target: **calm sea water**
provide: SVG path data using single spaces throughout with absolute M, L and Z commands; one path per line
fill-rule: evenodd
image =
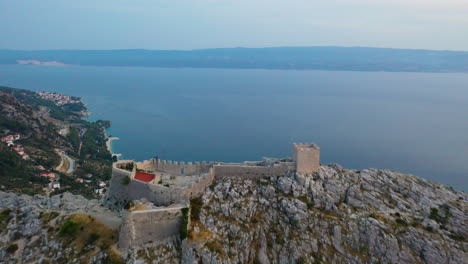
M 107 119 L 114 123 L 109 133 L 122 139 L 114 142 L 114 152 L 123 153 L 124 158 L 142 160 L 157 156 L 164 159 L 183 161 L 232 161 L 257 160 L 263 157 L 290 157 L 292 142 L 315 142 L 321 147 L 322 163 L 339 163 L 345 167 L 360 169 L 371 167 L 386 168 L 416 175 L 461 189 L 468 190 L 468 74 L 394 73 L 258 70 L 190 69 L 127 68 L 119 67 L 68 67 L 0 66 L 0 84 L 24 89 L 53 91 L 83 97 L 95 119 Z

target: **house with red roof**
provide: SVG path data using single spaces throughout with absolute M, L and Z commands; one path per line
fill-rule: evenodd
M 42 172 L 40 173 L 39 174 L 39 175 L 45 177 L 49 177 L 51 179 L 55 179 L 56 175 L 55 177 L 55 173 L 49 172 Z
M 34 167 L 40 170 L 45 170 L 45 168 L 41 165 L 39 165 L 37 166 Z

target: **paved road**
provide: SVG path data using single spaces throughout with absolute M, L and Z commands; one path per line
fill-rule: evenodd
M 67 159 L 68 160 L 70 165 L 67 171 L 66 172 L 66 173 L 71 174 L 75 169 L 75 160 L 74 160 L 64 153 L 62 153 L 63 157 Z
M 39 113 L 39 118 L 41 118 L 45 115 L 50 112 L 50 108 L 46 107 L 45 106 L 45 110 L 43 112 Z
M 75 160 L 74 160 L 63 152 L 64 151 L 58 150 L 57 151 L 61 157 L 62 161 L 60 165 L 57 167 L 57 171 L 63 164 L 63 160 L 66 159 L 68 160 L 69 166 L 66 172 L 68 174 L 72 174 L 75 169 Z

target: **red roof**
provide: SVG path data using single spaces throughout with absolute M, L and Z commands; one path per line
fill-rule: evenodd
M 155 175 L 153 174 L 146 173 L 140 172 L 136 172 L 135 177 L 133 177 L 137 180 L 143 181 L 144 182 L 148 182 L 152 181 L 155 177 Z

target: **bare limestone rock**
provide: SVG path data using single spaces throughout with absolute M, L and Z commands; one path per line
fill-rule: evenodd
M 467 194 L 417 177 L 386 170 L 369 169 L 360 171 L 343 169 L 340 165 L 320 166 L 318 172 L 250 179 L 246 177 L 231 177 L 217 180 L 207 189 L 196 203 L 200 210 L 196 216 L 192 215 L 189 237 L 185 240 L 157 241 L 134 247 L 122 252 L 126 263 L 283 263 L 287 264 L 312 263 L 466 263 L 468 248 Z M 0 192 L 0 208 L 16 209 L 14 221 L 10 220 L 0 235 L 0 259 L 5 263 L 18 263 L 6 252 L 7 244 L 14 240 L 20 247 L 23 263 L 44 263 L 48 260 L 57 260 L 70 255 L 72 251 L 62 250 L 59 241 L 46 235 L 38 219 L 41 211 L 57 211 L 62 213 L 83 212 L 99 215 L 117 215 L 100 207 L 99 202 L 68 194 L 53 197 L 31 196 Z M 96 253 L 91 263 L 100 263 L 107 256 L 96 247 Z M 79 263 L 77 258 L 68 262 Z M 115 224 L 109 216 L 108 223 Z M 18 239 L 19 234 L 27 239 Z

